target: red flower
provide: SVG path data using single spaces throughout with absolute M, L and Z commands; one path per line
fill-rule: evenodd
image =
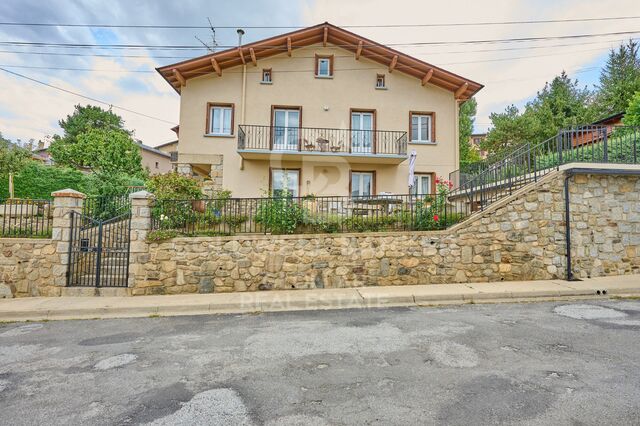
M 436 184 L 439 184 L 440 183 L 440 179 L 438 178 L 436 178 L 435 181 Z
M 435 215 L 434 213 L 433 220 L 437 222 L 438 220 L 439 222 L 439 217 L 436 213 Z
M 452 182 L 448 182 L 448 183 L 450 190 L 453 186 L 453 183 Z

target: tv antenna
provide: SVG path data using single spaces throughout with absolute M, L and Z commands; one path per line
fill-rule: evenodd
M 215 51 L 218 47 L 218 43 L 216 37 L 216 31 L 209 17 L 207 17 L 207 19 L 209 23 L 209 27 L 211 31 L 211 40 L 210 44 L 208 44 L 201 40 L 198 36 L 194 36 L 209 52 L 214 53 Z

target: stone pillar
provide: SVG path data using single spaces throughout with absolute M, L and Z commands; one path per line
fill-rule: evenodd
M 183 163 L 178 163 L 177 166 L 177 173 L 186 175 L 191 176 L 193 175 L 192 168 L 191 164 Z
M 63 189 L 52 193 L 53 205 L 52 240 L 59 258 L 59 263 L 52 268 L 53 278 L 53 283 L 55 287 L 64 287 L 67 283 L 67 273 L 69 265 L 70 256 L 71 222 L 71 212 L 81 213 L 86 195 L 72 189 Z M 61 289 L 53 292 L 60 293 Z M 61 295 L 59 294 L 50 294 L 53 295 Z
M 148 232 L 151 231 L 151 208 L 154 198 L 153 194 L 146 191 L 140 191 L 130 194 L 131 206 L 130 254 L 128 287 L 134 287 L 137 276 L 144 275 L 144 266 L 149 260 L 149 245 L 146 241 Z

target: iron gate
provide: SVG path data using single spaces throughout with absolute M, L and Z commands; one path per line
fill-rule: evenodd
M 67 286 L 116 287 L 127 287 L 128 282 L 131 216 L 130 212 L 105 220 L 98 220 L 80 213 L 72 212 L 71 216 L 69 269 L 67 279 Z

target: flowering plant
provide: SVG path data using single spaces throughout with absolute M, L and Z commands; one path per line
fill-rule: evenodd
M 427 196 L 417 202 L 416 210 L 415 226 L 417 230 L 428 230 L 441 229 L 447 226 L 447 202 L 449 193 L 453 186 L 452 182 L 441 177 L 435 178 L 436 188 L 436 192 L 435 196 Z

